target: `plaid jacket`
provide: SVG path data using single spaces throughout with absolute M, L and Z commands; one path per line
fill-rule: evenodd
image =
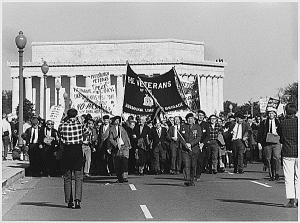
M 88 134 L 88 129 L 84 127 L 84 126 L 78 119 L 74 118 L 71 118 L 66 121 L 60 124 L 58 128 L 58 132 L 62 141 L 63 144 L 71 145 L 76 144 L 82 144 L 83 142 L 83 133 Z
M 298 156 L 298 119 L 295 115 L 295 117 L 289 117 L 284 120 L 281 122 L 277 131 L 280 136 L 280 140 L 282 144 L 282 153 L 283 157 L 293 157 L 297 158 Z
M 221 133 L 222 133 L 222 127 L 219 123 L 215 123 L 215 128 L 213 129 L 210 123 L 209 128 L 209 132 L 210 140 L 217 140 L 218 138 L 218 134 Z

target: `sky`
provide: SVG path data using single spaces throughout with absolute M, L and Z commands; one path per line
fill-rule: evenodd
M 178 39 L 205 42 L 205 60 L 212 61 L 221 58 L 226 62 L 224 84 L 224 101 L 228 100 L 241 105 L 251 100 L 258 101 L 262 97 L 276 97 L 279 89 L 285 87 L 298 80 L 298 2 L 181 2 L 45 2 L 2 2 L 2 90 L 12 90 L 12 81 L 10 77 L 10 70 L 7 66 L 7 62 L 18 62 L 18 50 L 15 44 L 15 38 L 21 29 L 27 38 L 27 44 L 24 50 L 24 62 L 31 61 L 31 42 L 78 41 L 126 40 L 147 39 Z

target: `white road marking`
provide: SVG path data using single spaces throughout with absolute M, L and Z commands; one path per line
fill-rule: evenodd
M 265 184 L 255 181 L 251 181 L 251 182 L 261 185 L 265 187 L 272 187 L 272 186 Z
M 129 185 L 132 191 L 133 190 L 137 190 L 133 184 L 129 184 Z
M 140 205 L 141 208 L 144 213 L 144 214 L 147 219 L 152 218 L 153 218 L 146 205 Z

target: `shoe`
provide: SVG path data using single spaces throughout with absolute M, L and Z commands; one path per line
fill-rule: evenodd
M 275 180 L 279 180 L 279 174 L 276 174 L 275 176 Z
M 213 170 L 213 174 L 217 174 L 217 170 Z
M 180 171 L 176 171 L 176 175 L 179 175 L 180 173 Z
M 195 183 L 194 182 L 190 182 L 190 186 L 195 186 Z
M 237 170 L 234 170 L 233 173 L 237 173 Z
M 245 172 L 243 170 L 239 170 L 238 172 L 239 174 L 243 174 Z
M 123 179 L 123 182 L 128 182 L 128 179 L 124 178 L 126 179 Z
M 195 181 L 198 182 L 196 181 L 200 181 L 200 177 L 195 177 Z
M 116 183 L 123 183 L 125 181 L 121 180 L 117 180 Z
M 73 208 L 74 203 L 73 202 L 69 202 L 67 207 L 69 208 Z
M 190 183 L 191 182 L 184 182 L 184 185 L 187 186 L 191 186 Z
M 92 177 L 87 173 L 86 174 L 85 172 L 84 177 L 88 178 Z
M 270 177 L 269 181 L 274 181 L 274 177 L 272 177 L 274 176 Z
M 79 200 L 75 200 L 75 207 L 73 208 L 77 209 L 81 209 L 80 202 Z
M 285 207 L 288 208 L 297 208 L 297 205 L 295 203 L 291 203 L 290 200 Z
M 223 167 L 219 169 L 220 174 L 221 173 L 225 172 L 225 168 Z

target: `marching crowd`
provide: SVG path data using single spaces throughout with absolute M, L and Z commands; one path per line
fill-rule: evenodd
M 283 164 L 287 192 L 287 197 L 290 201 L 287 206 L 294 207 L 298 204 L 295 183 L 297 174 L 298 150 L 298 129 L 296 112 L 298 108 L 293 104 L 287 104 L 286 109 L 286 116 L 280 119 L 276 115 L 276 109 L 269 107 L 265 117 L 247 117 L 239 111 L 226 117 L 214 115 L 207 116 L 205 112 L 200 110 L 195 113 L 189 113 L 184 117 L 177 116 L 173 117 L 161 116 L 155 117 L 139 115 L 135 116 L 130 115 L 127 120 L 119 116 L 112 117 L 105 115 L 100 119 L 95 119 L 89 114 L 78 116 L 76 109 L 70 109 L 58 128 L 54 130 L 54 122 L 50 120 L 43 121 L 35 116 L 24 130 L 22 137 L 25 143 L 22 153 L 29 155 L 31 176 L 64 176 L 64 182 L 65 200 L 70 208 L 75 204 L 75 208 L 80 208 L 80 203 L 82 199 L 82 180 L 93 175 L 116 175 L 118 183 L 128 182 L 128 175 L 133 174 L 141 175 L 148 174 L 183 174 L 185 186 L 194 186 L 196 181 L 200 181 L 201 173 L 214 174 L 225 172 L 225 169 L 232 168 L 234 173 L 243 174 L 248 163 L 260 160 L 263 164 L 264 170 L 268 170 L 270 180 L 279 180 L 279 172 Z M 16 147 L 17 131 L 17 124 L 8 122 L 4 114 L 3 119 L 3 160 L 6 160 L 7 152 L 12 142 L 12 148 Z M 72 195 L 72 179 L 75 179 L 75 201 Z M 290 192 L 292 187 L 294 192 Z

